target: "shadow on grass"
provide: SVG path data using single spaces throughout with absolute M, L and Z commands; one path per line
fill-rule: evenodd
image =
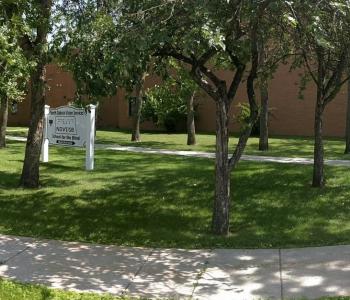
M 65 156 L 48 164 L 43 167 L 43 189 L 35 191 L 16 191 L 13 182 L 15 175 L 1 176 L 5 180 L 2 186 L 9 186 L 9 191 L 0 194 L 0 228 L 3 233 L 16 234 L 61 239 L 139 246 L 206 248 L 219 247 L 242 248 L 299 246 L 350 243 L 350 195 L 348 170 L 340 168 L 328 168 L 327 172 L 330 178 L 328 186 L 323 190 L 312 189 L 309 184 L 312 168 L 308 166 L 290 166 L 274 164 L 262 164 L 242 162 L 232 177 L 231 235 L 226 238 L 211 235 L 210 230 L 214 175 L 212 162 L 204 159 L 141 155 L 98 151 L 95 172 L 87 173 L 83 169 L 84 152 L 68 152 Z
M 127 131 L 117 130 L 99 130 L 97 136 L 97 143 L 108 144 L 118 144 L 124 146 L 147 147 L 152 148 L 178 150 L 190 150 L 211 152 L 215 152 L 215 135 L 206 133 L 198 133 L 197 138 L 198 144 L 195 146 L 186 146 L 186 134 L 177 133 L 169 134 L 158 132 L 142 132 L 142 142 L 138 143 L 134 143 L 130 142 L 130 135 Z M 312 158 L 314 142 L 312 137 L 278 136 L 274 136 L 269 138 L 269 151 L 265 152 L 258 151 L 259 140 L 255 137 L 250 138 L 244 154 L 253 155 L 275 156 L 288 157 L 305 157 Z M 325 139 L 325 154 L 327 159 L 350 159 L 350 155 L 344 155 L 344 143 L 341 139 L 331 138 Z M 237 142 L 237 134 L 231 134 L 230 143 L 230 151 L 233 152 Z
M 0 171 L 0 195 L 6 189 L 15 189 L 18 187 L 19 183 L 20 175 L 16 173 L 14 173 L 4 172 Z

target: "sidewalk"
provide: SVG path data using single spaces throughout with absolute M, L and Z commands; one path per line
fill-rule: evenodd
M 138 147 L 124 146 L 111 145 L 107 145 L 95 144 L 96 149 L 104 149 L 109 150 L 129 152 L 151 154 L 173 155 L 191 157 L 206 158 L 215 159 L 215 153 L 195 151 L 184 151 L 159 149 Z M 241 160 L 248 161 L 289 164 L 313 165 L 313 159 L 305 158 L 297 158 L 264 156 L 242 155 Z M 325 165 L 335 166 L 339 166 L 350 167 L 350 160 L 325 160 Z
M 56 288 L 85 292 L 110 293 L 114 295 L 128 295 L 154 298 L 239 300 L 260 299 L 292 299 L 306 297 L 311 299 L 323 296 L 339 296 L 350 295 L 350 246 L 341 246 L 282 250 L 278 249 L 264 250 L 233 250 L 229 249 L 199 250 L 157 249 L 133 248 L 41 240 L 0 235 L 0 277 L 41 284 Z
M 108 150 L 129 152 L 138 153 L 150 154 L 173 155 L 178 156 L 193 157 L 215 159 L 215 153 L 195 151 L 189 151 L 171 150 L 148 148 L 127 146 L 113 145 L 96 144 L 94 149 L 103 149 Z M 240 160 L 249 161 L 261 162 L 272 163 L 291 164 L 312 165 L 313 163 L 313 159 L 305 158 L 273 157 L 267 156 L 263 156 L 243 155 Z M 325 165 L 334 166 L 350 167 L 350 160 L 325 160 Z M 19 137 L 7 136 L 8 141 L 9 140 L 25 142 L 27 138 Z

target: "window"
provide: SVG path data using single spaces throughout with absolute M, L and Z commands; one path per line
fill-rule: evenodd
M 17 114 L 18 112 L 18 103 L 17 101 L 13 101 L 11 105 L 11 113 L 13 114 Z
M 128 111 L 128 115 L 129 117 L 133 117 L 136 113 L 136 97 L 129 97 Z
M 128 98 L 128 116 L 131 117 L 135 116 L 137 111 L 136 103 L 137 97 L 131 96 L 129 97 Z M 143 105 L 146 101 L 147 97 L 145 96 L 143 98 L 142 96 Z

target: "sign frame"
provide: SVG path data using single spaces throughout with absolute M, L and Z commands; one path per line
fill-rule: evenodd
M 85 169 L 88 171 L 94 170 L 94 155 L 95 133 L 95 127 L 96 109 L 96 105 L 88 105 L 85 109 L 85 116 L 86 120 L 84 120 L 85 134 L 86 143 L 79 146 L 69 145 L 69 143 L 62 143 L 61 146 L 72 147 L 85 147 L 86 149 Z M 41 154 L 42 162 L 46 163 L 49 162 L 49 136 L 48 131 L 50 111 L 56 111 L 66 109 L 80 110 L 76 108 L 71 106 L 63 106 L 51 109 L 49 105 L 45 105 L 44 112 L 44 125 L 43 136 L 42 149 Z M 68 136 L 76 134 L 73 133 L 71 134 L 67 133 Z M 57 145 L 61 145 L 58 142 Z

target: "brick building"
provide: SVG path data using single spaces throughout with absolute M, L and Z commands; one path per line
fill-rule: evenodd
M 313 130 L 315 99 L 315 89 L 312 83 L 306 90 L 304 100 L 298 99 L 298 86 L 299 76 L 297 72 L 291 73 L 287 66 L 282 65 L 275 75 L 269 86 L 270 100 L 270 105 L 273 116 L 270 121 L 270 133 L 273 135 L 291 135 L 308 136 L 313 135 Z M 117 91 L 116 95 L 103 101 L 100 106 L 98 124 L 101 127 L 109 127 L 125 129 L 131 128 L 132 120 L 129 114 L 129 104 L 125 98 L 125 94 L 121 89 Z M 49 88 L 47 94 L 47 104 L 53 107 L 63 106 L 74 99 L 75 88 L 75 84 L 70 74 L 60 69 L 55 65 L 47 65 L 47 79 Z M 345 133 L 346 103 L 347 92 L 345 86 L 336 98 L 328 107 L 325 112 L 324 133 L 327 136 L 332 136 L 343 137 Z M 197 131 L 207 132 L 211 132 L 215 131 L 215 105 L 213 100 L 203 94 L 198 109 L 198 119 L 196 125 Z M 30 106 L 29 101 L 24 100 L 18 107 L 15 112 L 10 113 L 9 120 L 9 125 L 27 125 L 30 117 Z M 244 85 L 243 84 L 232 106 L 232 115 L 237 114 L 237 104 L 241 102 L 245 102 L 247 98 Z M 157 129 L 151 122 L 144 122 L 141 127 L 144 130 Z M 158 79 L 149 77 L 146 82 L 146 88 L 150 87 L 156 83 Z M 233 132 L 238 129 L 238 124 L 232 119 L 230 127 Z M 220 76 L 224 76 L 230 79 L 230 72 L 221 72 Z

